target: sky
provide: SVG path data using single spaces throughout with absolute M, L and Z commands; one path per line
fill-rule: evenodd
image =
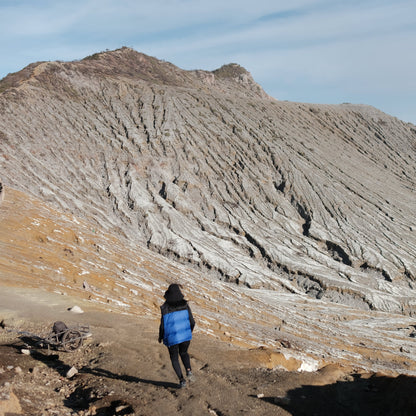
M 0 0 L 0 79 L 9 73 L 18 71 L 32 62 L 57 60 L 68 61 L 80 59 L 97 52 L 116 49 L 125 46 L 174 64 L 183 69 L 213 70 L 227 63 L 237 63 L 247 69 L 268 94 L 280 100 L 329 104 L 350 103 L 371 105 L 404 121 L 416 124 L 416 0 L 203 0 Z

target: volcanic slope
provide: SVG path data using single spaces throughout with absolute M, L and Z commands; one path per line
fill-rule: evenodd
M 220 281 L 214 276 L 209 276 L 186 265 L 178 264 L 148 249 L 127 241 L 91 223 L 59 210 L 23 192 L 5 186 L 5 197 L 0 209 L 0 312 L 7 326 L 21 325 L 27 331 L 36 319 L 50 326 L 52 319 L 70 319 L 63 305 L 81 305 L 85 311 L 102 310 L 119 315 L 118 321 L 128 314 L 141 323 L 150 322 L 144 343 L 156 343 L 161 300 L 169 282 L 180 282 L 190 302 L 197 322 L 196 333 L 208 342 L 231 346 L 229 353 L 238 355 L 240 364 L 258 368 L 297 370 L 312 372 L 332 363 L 342 366 L 345 373 L 362 371 L 379 372 L 393 376 L 400 374 L 416 375 L 415 320 L 411 317 L 384 312 L 358 310 L 348 306 L 310 298 L 304 294 L 279 293 L 263 289 L 251 289 L 245 286 Z M 119 336 L 118 328 L 102 318 L 96 325 L 111 329 L 113 336 Z M 32 319 L 22 321 L 15 313 L 27 309 Z M 221 357 L 230 365 L 236 359 Z M 196 349 L 206 353 L 206 345 Z M 58 314 L 65 310 L 64 317 Z
M 320 105 L 280 102 L 268 96 L 245 69 L 236 64 L 227 65 L 215 71 L 186 71 L 128 48 L 96 54 L 76 62 L 47 62 L 32 64 L 18 73 L 7 76 L 0 82 L 0 158 L 2 179 L 5 185 L 24 191 L 120 236 L 227 282 L 283 293 L 307 294 L 311 297 L 360 308 L 411 314 L 416 313 L 416 265 L 415 185 L 416 181 L 416 128 L 371 107 L 359 105 Z

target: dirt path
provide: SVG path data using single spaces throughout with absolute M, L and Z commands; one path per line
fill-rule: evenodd
M 134 317 L 107 312 L 92 304 L 56 294 L 26 289 L 2 288 L 0 295 L 0 317 L 8 326 L 0 332 L 0 385 L 7 403 L 17 399 L 21 409 L 21 414 L 36 415 L 212 415 L 327 415 L 371 415 L 377 408 L 378 414 L 414 414 L 416 385 L 414 379 L 409 377 L 394 379 L 371 375 L 348 374 L 335 365 L 315 374 L 270 370 L 259 367 L 262 350 L 251 352 L 236 348 L 196 332 L 190 351 L 196 381 L 183 389 L 178 389 L 177 381 L 170 364 L 167 349 L 157 342 L 158 320 L 138 316 Z M 14 326 L 27 331 L 37 333 L 49 330 L 55 320 L 62 320 L 67 323 L 89 323 L 93 335 L 81 349 L 71 353 L 53 351 L 49 356 L 46 350 L 38 350 L 30 355 L 21 355 L 20 350 L 29 339 L 17 337 L 6 329 Z M 75 315 L 67 310 L 76 304 L 84 310 L 83 314 Z M 73 365 L 79 371 L 72 379 L 65 376 Z

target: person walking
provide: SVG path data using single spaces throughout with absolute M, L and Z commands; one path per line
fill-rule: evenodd
M 168 288 L 164 295 L 165 301 L 161 307 L 161 318 L 159 330 L 159 343 L 163 342 L 167 346 L 173 368 L 179 380 L 180 388 L 186 387 L 186 381 L 183 375 L 179 360 L 179 356 L 186 370 L 186 375 L 189 381 L 193 381 L 193 377 L 188 349 L 189 348 L 195 323 L 192 313 L 187 301 L 184 297 L 178 284 L 171 284 Z

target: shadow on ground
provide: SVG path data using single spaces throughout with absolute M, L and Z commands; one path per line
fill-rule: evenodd
M 365 378 L 356 375 L 353 381 L 342 381 L 332 384 L 321 386 L 303 386 L 289 391 L 285 397 L 265 397 L 261 399 L 281 407 L 289 412 L 294 416 L 325 416 L 329 415 L 334 416 L 412 416 L 416 415 L 416 378 L 402 375 L 395 378 L 375 375 Z

